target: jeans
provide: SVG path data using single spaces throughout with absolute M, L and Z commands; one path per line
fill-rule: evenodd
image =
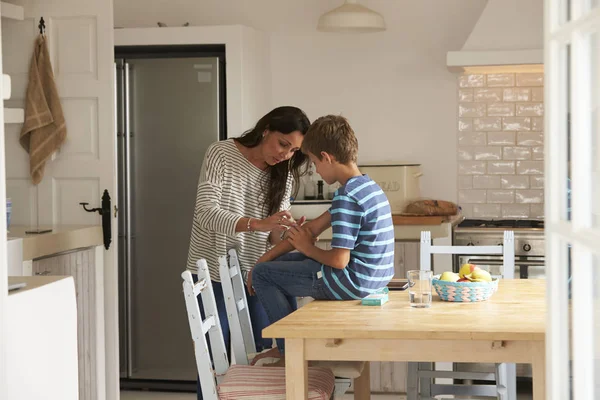
M 267 349 L 272 347 L 272 339 L 262 339 L 262 330 L 269 325 L 269 322 L 265 310 L 257 298 L 249 295 L 246 288 L 246 295 L 248 299 L 248 308 L 250 315 L 256 348 L 257 352 Z M 229 360 L 230 358 L 230 333 L 222 286 L 220 282 L 212 281 L 212 285 L 216 302 L 220 323 Z M 203 400 L 199 376 L 197 382 L 197 396 L 198 400 Z M 206 318 L 204 313 L 201 296 L 198 296 L 198 301 L 201 313 L 203 319 Z M 193 281 L 197 283 L 197 274 L 192 274 Z M 206 337 L 209 342 L 208 336 Z
M 309 296 L 317 300 L 335 300 L 327 289 L 323 280 L 320 276 L 321 263 L 307 257 L 300 253 L 295 252 L 286 254 L 273 261 L 257 264 L 252 271 L 252 283 L 257 295 L 264 307 L 271 323 L 274 323 L 288 315 L 297 309 L 296 297 L 304 297 Z M 279 351 L 283 354 L 285 350 L 283 339 L 276 339 Z

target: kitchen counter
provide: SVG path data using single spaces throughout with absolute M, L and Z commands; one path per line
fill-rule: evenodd
M 13 241 L 22 241 L 22 261 L 28 261 L 80 248 L 85 248 L 103 245 L 103 235 L 101 226 L 88 226 L 62 225 L 52 227 L 52 232 L 40 234 L 26 234 L 25 231 L 33 228 L 22 226 L 11 226 L 9 230 L 8 237 L 9 244 Z M 40 228 L 51 228 L 42 225 Z
M 464 218 L 461 214 L 456 216 L 452 217 L 448 221 L 438 225 L 395 225 L 394 228 L 395 241 L 420 241 L 420 236 L 422 231 L 430 231 L 432 239 L 444 238 L 448 237 L 449 233 L 454 226 L 461 222 Z M 320 235 L 318 239 L 328 241 L 332 239 L 332 231 L 330 227 Z

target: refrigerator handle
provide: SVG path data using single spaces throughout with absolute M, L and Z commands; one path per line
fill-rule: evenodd
M 132 376 L 133 372 L 132 366 L 133 362 L 131 318 L 132 314 L 131 306 L 132 302 L 132 229 L 131 206 L 132 199 L 131 180 L 131 155 L 132 151 L 131 140 L 132 133 L 131 128 L 130 99 L 131 86 L 130 83 L 130 67 L 129 63 L 125 62 L 123 67 L 124 75 L 124 85 L 123 89 L 124 99 L 124 116 L 123 120 L 124 126 L 124 134 L 125 176 L 125 208 L 126 254 L 126 260 L 127 300 L 126 298 L 128 322 L 130 327 L 127 331 L 128 372 L 128 376 Z

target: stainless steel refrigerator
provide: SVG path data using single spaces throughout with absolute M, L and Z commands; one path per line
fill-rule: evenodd
M 209 144 L 226 137 L 224 47 L 216 46 L 144 47 L 117 47 L 115 51 L 119 185 L 118 202 L 119 213 L 120 361 L 122 387 L 167 387 L 197 380 L 193 349 L 182 292 L 181 273 L 186 267 L 198 179 L 204 154 Z

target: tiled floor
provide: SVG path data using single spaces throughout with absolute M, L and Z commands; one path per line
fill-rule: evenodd
M 157 392 L 135 391 L 121 391 L 121 400 L 196 400 L 196 394 L 184 393 L 173 393 Z M 371 400 L 404 400 L 407 398 L 401 395 L 385 395 L 372 395 Z M 519 400 L 531 400 L 532 398 L 531 394 L 520 394 L 517 396 Z M 352 400 L 354 395 L 350 394 L 344 396 L 342 400 Z

